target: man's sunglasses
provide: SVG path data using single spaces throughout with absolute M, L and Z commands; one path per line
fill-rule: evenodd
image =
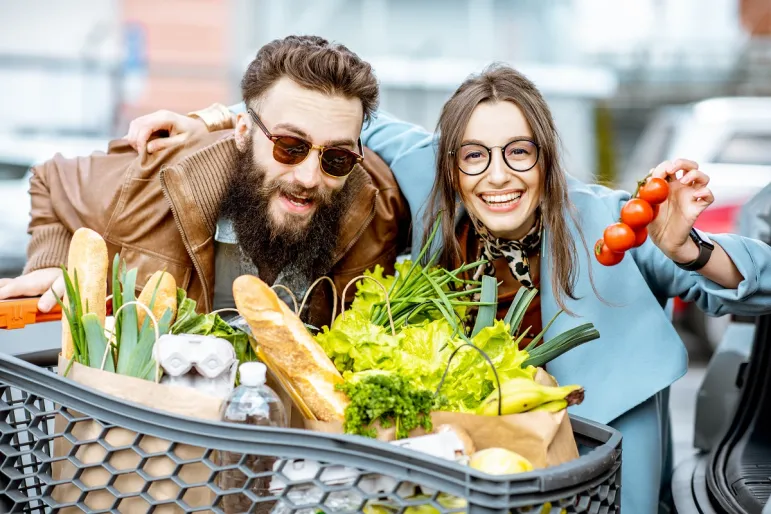
M 273 156 L 277 162 L 287 165 L 297 165 L 303 162 L 313 149 L 319 149 L 320 169 L 328 175 L 339 178 L 347 176 L 353 169 L 356 164 L 363 161 L 363 153 L 361 139 L 358 140 L 359 154 L 343 148 L 314 145 L 303 139 L 295 136 L 271 134 L 267 128 L 252 109 L 248 109 L 248 113 L 268 138 L 274 143 Z

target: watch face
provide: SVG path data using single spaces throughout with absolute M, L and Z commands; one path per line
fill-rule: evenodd
M 714 244 L 708 236 L 707 234 L 693 227 L 693 232 L 696 236 L 698 244 L 700 242 L 711 249 L 714 249 Z

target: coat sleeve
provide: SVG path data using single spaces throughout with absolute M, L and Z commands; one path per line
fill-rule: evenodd
M 724 249 L 744 278 L 736 289 L 727 289 L 695 272 L 686 271 L 680 268 L 648 239 L 642 246 L 630 252 L 652 292 L 661 299 L 679 297 L 685 301 L 694 303 L 707 314 L 715 316 L 730 314 L 753 316 L 771 312 L 771 247 L 761 241 L 732 234 L 708 234 L 713 241 Z M 614 211 L 614 218 L 618 219 L 621 208 L 631 196 L 628 192 L 608 190 L 594 185 L 595 192 L 599 193 Z
M 87 227 L 103 235 L 108 228 L 112 214 L 119 205 L 120 194 L 125 183 L 126 174 L 132 169 L 145 169 L 135 151 L 123 140 L 117 140 L 110 143 L 107 153 L 100 151 L 83 157 L 67 158 L 59 154 L 32 169 L 29 190 L 31 206 L 28 232 L 31 236 L 27 250 L 27 262 L 24 269 L 25 273 L 48 267 L 56 267 L 66 264 L 71 236 L 78 228 Z M 140 181 L 148 177 L 137 177 Z
M 377 153 L 391 169 L 401 190 L 409 205 L 413 223 L 412 240 L 412 254 L 416 255 L 420 249 L 424 228 L 424 214 L 434 181 L 436 172 L 436 153 L 432 134 L 417 125 L 400 120 L 386 112 L 380 111 L 364 127 L 362 133 L 362 144 Z

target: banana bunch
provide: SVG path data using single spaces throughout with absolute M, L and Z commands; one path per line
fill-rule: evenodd
M 477 415 L 498 416 L 498 397 L 502 394 L 501 411 L 502 415 L 536 411 L 557 412 L 571 405 L 579 404 L 583 401 L 584 393 L 583 388 L 577 385 L 569 385 L 558 387 L 547 386 L 526 378 L 516 377 L 505 382 L 482 401 L 476 412 Z

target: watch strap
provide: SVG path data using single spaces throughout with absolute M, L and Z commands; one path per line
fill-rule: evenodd
M 697 271 L 704 267 L 710 259 L 714 246 L 708 241 L 703 240 L 695 229 L 691 229 L 690 236 L 699 249 L 699 254 L 696 259 L 688 263 L 681 263 L 674 261 L 677 266 L 687 271 Z

